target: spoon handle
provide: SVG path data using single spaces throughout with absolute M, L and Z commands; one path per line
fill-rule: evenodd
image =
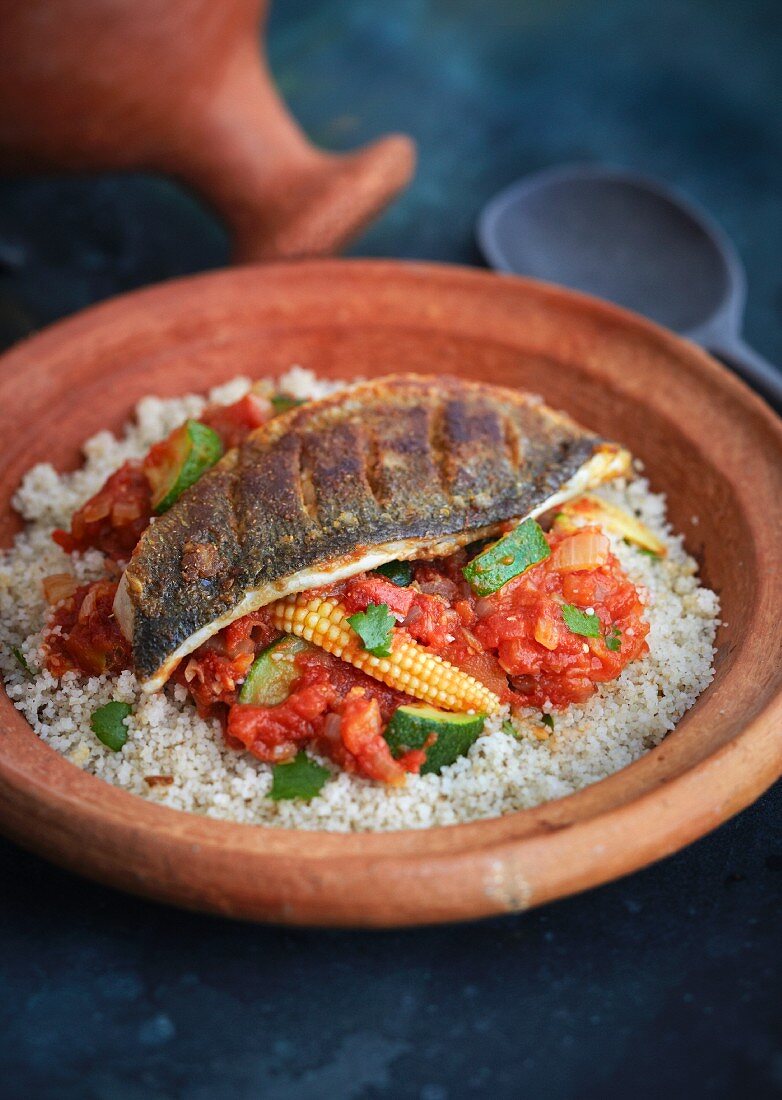
M 756 352 L 738 336 L 728 342 L 711 345 L 710 350 L 715 354 L 754 388 L 763 395 L 776 410 L 782 412 L 782 372 Z

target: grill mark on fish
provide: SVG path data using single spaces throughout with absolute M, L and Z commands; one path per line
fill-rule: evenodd
M 507 458 L 512 471 L 517 475 L 524 460 L 523 448 L 521 438 L 518 429 L 510 417 L 505 416 L 503 420 L 503 436 Z
M 308 547 L 317 541 L 320 529 L 316 507 L 312 516 L 304 500 L 300 478 L 302 441 L 298 434 L 283 435 L 272 449 L 264 447 L 251 438 L 239 449 L 240 463 L 235 486 L 236 511 L 240 519 L 242 553 L 250 577 L 256 572 L 260 575 L 274 570 L 277 556 L 296 553 L 296 546 Z
M 387 419 L 381 425 L 373 417 L 372 426 L 377 444 L 377 460 L 379 465 L 378 490 L 383 507 L 387 512 L 393 501 L 396 521 L 405 523 L 427 506 L 437 515 L 449 506 L 440 481 L 435 450 L 431 441 L 431 415 L 428 407 L 412 405 L 405 410 L 405 415 Z
M 371 491 L 366 472 L 366 450 L 363 432 L 355 423 L 334 423 L 323 433 L 308 433 L 306 443 L 312 464 L 314 489 L 318 502 L 318 518 L 322 528 L 335 534 L 367 527 L 374 529 L 383 526 L 383 514 Z
M 381 447 L 374 426 L 370 426 L 367 431 L 367 438 L 365 444 L 365 472 L 368 487 L 374 501 L 380 511 L 384 511 L 387 499 L 385 489 L 381 461 Z
M 464 399 L 459 398 L 449 401 L 446 408 L 447 439 L 452 492 L 465 501 L 469 517 L 488 506 L 492 497 L 504 498 L 514 483 L 514 473 L 507 464 L 500 416 L 496 407 L 491 407 L 479 396 L 471 395 Z
M 299 482 L 301 489 L 301 495 L 302 505 L 308 517 L 315 523 L 318 519 L 318 507 L 317 498 L 313 482 L 313 473 L 305 447 L 299 446 Z
M 449 497 L 451 492 L 451 482 L 446 430 L 446 405 L 444 401 L 436 400 L 430 411 L 428 419 L 428 439 L 429 449 L 433 460 L 432 465 L 437 477 L 439 490 L 445 497 Z
M 228 454 L 146 531 L 123 578 L 114 611 L 123 630 L 132 641 L 135 666 L 146 686 L 159 686 L 180 658 L 226 623 L 288 592 L 322 584 L 335 575 L 346 576 L 394 558 L 446 553 L 540 508 L 601 451 L 602 440 L 524 394 L 477 383 L 404 375 L 364 383 L 298 409 L 255 430 L 238 449 Z M 208 567 L 194 568 L 193 545 Z

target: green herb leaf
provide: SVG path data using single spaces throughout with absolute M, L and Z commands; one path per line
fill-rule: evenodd
M 16 646 L 11 648 L 11 653 L 27 678 L 31 680 L 34 679 L 34 675 L 27 662 L 20 648 Z
M 541 716 L 541 721 L 543 725 L 554 731 L 554 720 L 552 715 L 548 713 L 543 713 Z
M 569 630 L 573 633 L 587 637 L 600 637 L 600 619 L 594 613 L 588 614 L 572 605 L 566 603 L 561 606 L 563 619 Z
M 377 567 L 376 572 L 382 575 L 396 586 L 403 587 L 409 586 L 413 578 L 413 572 L 410 563 L 405 561 L 392 561 Z
M 540 525 L 534 519 L 527 519 L 513 530 L 482 552 L 465 566 L 462 571 L 475 594 L 482 597 L 494 593 L 515 577 L 523 573 L 532 566 L 550 556 L 550 548 Z
M 112 701 L 97 709 L 93 712 L 90 722 L 91 728 L 101 742 L 113 751 L 120 751 L 126 742 L 128 734 L 125 722 L 132 712 L 132 708 L 129 704 L 118 701 Z
M 293 761 L 273 766 L 273 780 L 270 796 L 275 801 L 295 799 L 309 801 L 318 794 L 328 779 L 330 774 L 328 770 L 309 758 L 304 751 L 300 751 Z
M 306 403 L 304 399 L 297 399 L 287 394 L 281 393 L 271 396 L 271 403 L 277 415 L 288 411 L 293 408 L 298 407 Z
M 621 648 L 621 633 L 615 625 L 610 632 L 606 635 L 605 640 L 606 647 L 613 652 L 618 652 Z
M 382 657 L 391 655 L 391 643 L 393 630 L 396 620 L 390 613 L 387 604 L 383 603 L 378 605 L 369 604 L 365 612 L 357 612 L 346 620 L 362 640 L 363 648 L 372 655 Z
M 513 737 L 518 739 L 519 735 L 518 732 L 510 719 L 505 719 L 502 724 L 501 731 Z

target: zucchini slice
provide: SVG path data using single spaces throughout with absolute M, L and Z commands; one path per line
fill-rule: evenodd
M 377 567 L 375 571 L 383 576 L 396 586 L 401 587 L 406 587 L 410 585 L 413 579 L 413 572 L 412 567 L 408 561 L 392 561 Z
M 298 679 L 301 673 L 295 662 L 296 655 L 312 647 L 304 640 L 291 635 L 284 635 L 268 646 L 257 656 L 246 677 L 239 695 L 239 703 L 260 706 L 274 706 L 283 702 L 288 698 L 292 684 Z
M 148 467 L 146 473 L 152 489 L 152 506 L 155 514 L 161 514 L 168 510 L 188 488 L 198 481 L 202 474 L 219 460 L 223 453 L 222 441 L 214 430 L 198 421 L 190 419 L 173 432 L 167 441 L 160 462 Z
M 529 518 L 480 553 L 463 568 L 462 572 L 475 594 L 484 597 L 497 591 L 509 581 L 534 565 L 550 556 L 550 550 L 542 529 L 534 519 Z
M 395 758 L 412 749 L 423 749 L 433 737 L 432 743 L 426 747 L 426 759 L 419 774 L 440 774 L 442 768 L 452 763 L 459 757 L 466 754 L 483 730 L 485 715 L 444 712 L 426 705 L 402 705 L 394 712 L 385 732 L 385 737 Z

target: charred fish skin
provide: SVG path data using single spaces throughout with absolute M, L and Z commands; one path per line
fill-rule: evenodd
M 227 623 L 289 592 L 325 583 L 330 569 L 345 577 L 389 558 L 425 556 L 427 548 L 463 545 L 537 509 L 576 477 L 593 458 L 612 446 L 526 393 L 438 376 L 395 375 L 354 386 L 291 411 L 261 427 L 206 474 L 145 532 L 123 577 L 115 608 L 120 625 L 132 642 L 135 666 L 142 681 L 159 687 L 178 660 Z

